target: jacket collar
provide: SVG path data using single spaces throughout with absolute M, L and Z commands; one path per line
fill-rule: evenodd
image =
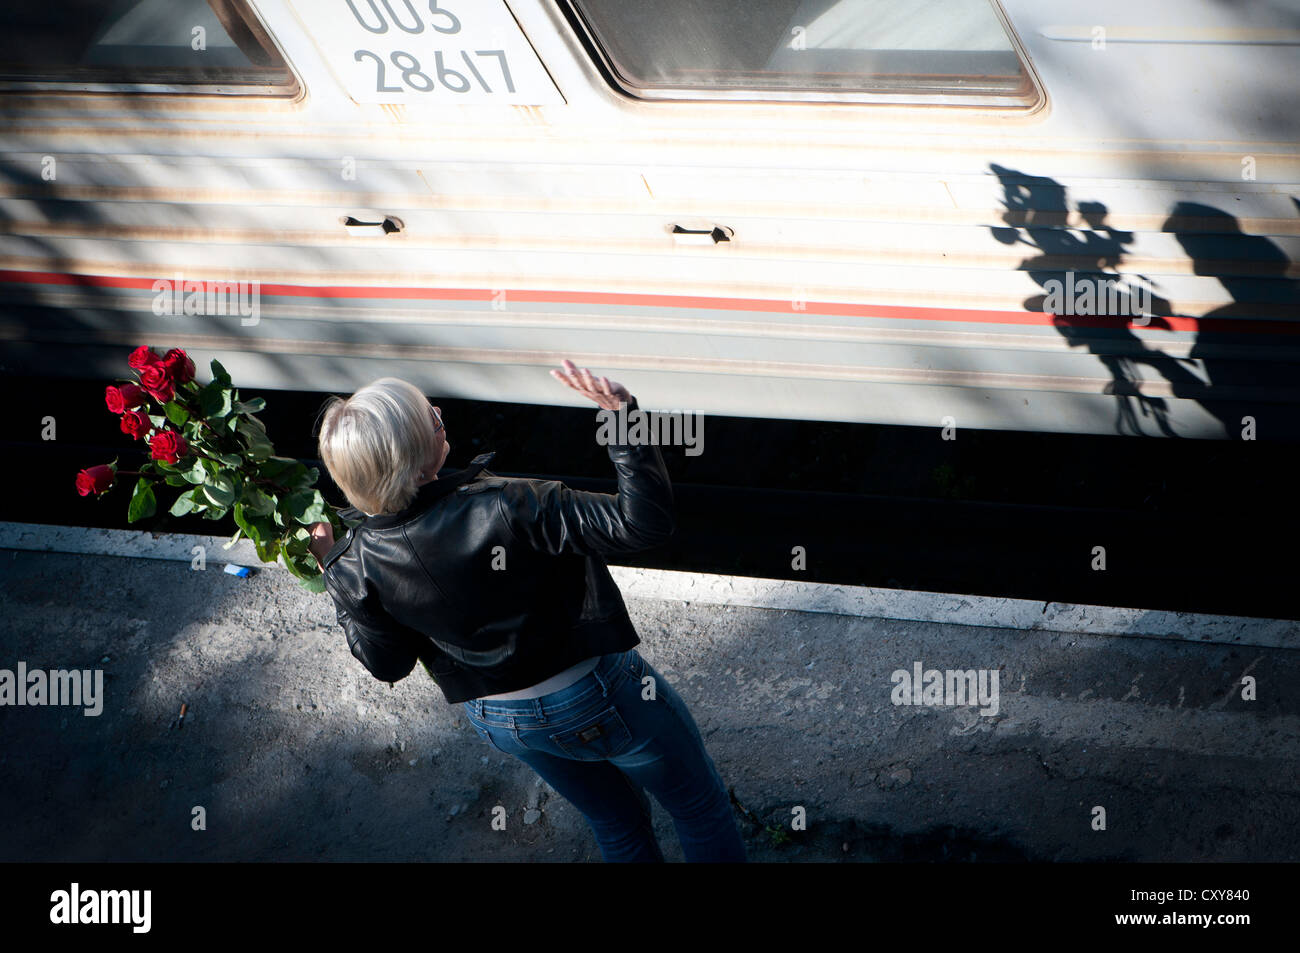
M 438 478 L 420 487 L 415 497 L 407 507 L 397 513 L 371 516 L 366 516 L 361 525 L 369 528 L 382 529 L 399 525 L 413 518 L 435 501 L 451 493 L 459 486 L 472 480 L 484 469 L 494 456 L 495 452 L 486 452 L 475 457 L 467 468 L 457 471 L 441 471 Z M 354 511 L 358 516 L 363 515 L 358 511 Z
M 413 518 L 422 510 L 437 500 L 453 492 L 455 488 L 475 478 L 493 458 L 495 452 L 486 452 L 475 457 L 467 468 L 459 471 L 439 471 L 446 474 L 422 486 L 410 505 L 399 513 L 375 516 L 368 516 L 354 507 L 341 508 L 337 514 L 349 523 L 360 521 L 348 529 L 347 533 L 338 539 L 322 561 L 322 567 L 327 568 L 347 548 L 355 534 L 356 528 L 367 527 L 380 529 L 395 526 Z

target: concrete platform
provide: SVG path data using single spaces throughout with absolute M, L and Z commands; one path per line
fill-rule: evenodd
M 613 568 L 643 641 L 638 650 L 683 694 L 734 797 L 753 861 L 978 860 L 1300 860 L 1300 627 L 1296 623 Z M 223 551 L 225 539 L 0 523 L 0 668 L 102 670 L 102 714 L 87 717 L 82 707 L 0 705 L 0 816 L 6 818 L 0 860 L 97 860 L 597 861 L 601 858 L 583 818 L 523 765 L 488 748 L 419 668 L 393 688 L 372 678 L 349 653 L 328 596 L 307 594 L 283 569 L 259 565 L 246 544 Z M 930 669 L 997 673 L 997 704 L 900 704 L 900 676 Z M 669 817 L 655 805 L 660 841 L 669 860 L 682 858 Z M 244 580 L 221 571 L 226 560 L 258 568 Z M 204 546 L 206 569 L 191 569 L 193 546 Z M 498 804 L 506 809 L 506 831 L 489 825 Z M 206 830 L 192 829 L 195 806 L 205 808 Z M 791 829 L 798 807 L 806 816 L 806 831 Z M 185 702 L 184 726 L 171 727 Z

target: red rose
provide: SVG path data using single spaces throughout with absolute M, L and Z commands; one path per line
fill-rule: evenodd
M 106 390 L 106 403 L 109 410 L 117 414 L 122 414 L 125 410 L 137 407 L 144 403 L 147 398 L 146 392 L 137 385 L 128 383 L 119 387 L 109 386 Z
M 153 436 L 149 441 L 152 459 L 165 461 L 171 464 L 176 464 L 180 458 L 188 453 L 188 445 L 182 435 L 175 431 L 165 430 Z
M 161 362 L 170 372 L 173 383 L 177 385 L 183 384 L 193 380 L 195 376 L 195 366 L 193 361 L 183 349 L 173 348 L 166 353 Z
M 148 346 L 140 346 L 132 352 L 128 360 L 129 366 L 134 369 L 141 369 L 150 365 L 157 364 L 160 360 L 159 356 Z
M 122 432 L 136 438 L 145 437 L 148 433 L 152 426 L 148 416 L 139 411 L 129 410 L 123 413 L 120 423 Z
M 164 404 L 174 398 L 174 388 L 170 367 L 161 363 L 153 363 L 139 369 L 141 383 L 153 398 Z
M 76 484 L 77 492 L 83 496 L 93 493 L 100 494 L 111 488 L 115 478 L 115 473 L 113 467 L 109 465 L 99 465 L 81 471 L 76 478 Z

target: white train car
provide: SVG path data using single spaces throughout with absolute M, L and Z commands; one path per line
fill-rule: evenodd
M 648 407 L 745 416 L 1044 431 L 1201 437 L 1294 436 L 1300 390 L 1297 261 L 1300 250 L 1300 1 L 1216 2 L 1212 0 L 708 0 L 49 0 L 0 12 L 0 366 L 6 372 L 119 377 L 127 350 L 143 342 L 220 358 L 242 387 L 347 391 L 386 373 L 413 380 L 434 396 L 549 403 L 557 396 L 546 370 L 567 356 L 630 383 Z

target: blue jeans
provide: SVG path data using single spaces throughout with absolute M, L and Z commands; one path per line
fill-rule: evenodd
M 604 655 L 593 671 L 569 687 L 532 700 L 472 700 L 464 703 L 470 722 L 482 738 L 498 750 L 522 760 L 582 813 L 592 828 L 605 862 L 660 862 L 664 859 L 653 833 L 647 789 L 672 817 L 687 862 L 745 862 L 745 851 L 724 783 L 705 748 L 699 730 L 678 693 L 634 650 Z

